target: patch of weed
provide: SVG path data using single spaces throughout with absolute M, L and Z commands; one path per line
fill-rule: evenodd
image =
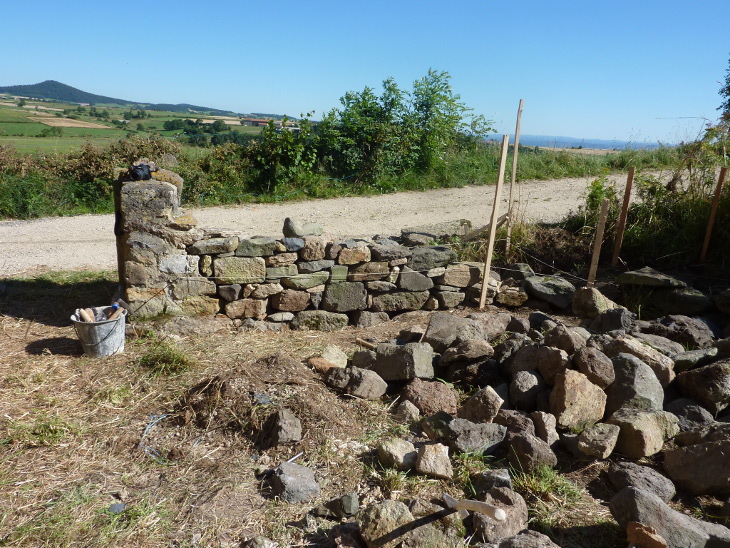
M 190 367 L 194 365 L 195 361 L 183 351 L 176 347 L 173 343 L 166 339 L 158 339 L 153 341 L 150 347 L 137 361 L 137 365 L 145 369 L 149 370 L 152 376 L 178 374 L 187 371 Z

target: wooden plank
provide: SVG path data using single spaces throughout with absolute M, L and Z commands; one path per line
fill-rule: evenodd
M 717 211 L 719 204 L 723 185 L 726 175 L 727 168 L 722 166 L 719 176 L 712 205 L 705 237 L 700 257 L 700 262 L 704 262 L 708 251 L 715 220 Z
M 509 142 L 509 136 L 504 134 L 502 143 L 501 156 L 497 184 L 495 191 L 492 213 L 490 223 L 490 227 L 487 254 L 485 260 L 483 277 L 482 278 L 482 288 L 479 308 L 483 309 L 485 305 L 492 259 L 497 227 L 497 220 L 502 187 L 504 177 L 507 153 Z
M 604 199 L 602 203 L 593 249 L 593 251 L 589 273 L 586 287 L 593 287 L 596 276 L 598 262 L 602 245 L 609 203 L 609 199 Z
M 618 262 L 624 234 L 628 209 L 630 204 L 630 198 L 634 177 L 635 167 L 631 166 L 628 173 L 626 186 L 624 194 L 624 199 L 617 228 L 617 233 L 611 265 L 616 266 Z
M 512 227 L 514 220 L 514 214 L 513 210 L 514 206 L 514 192 L 516 184 L 516 173 L 519 147 L 521 119 L 524 103 L 524 99 L 520 99 L 517 116 L 515 134 L 514 149 L 510 189 L 509 199 L 507 229 L 505 248 L 505 254 L 508 255 L 510 251 Z

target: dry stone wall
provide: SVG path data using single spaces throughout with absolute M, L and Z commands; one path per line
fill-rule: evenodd
M 389 314 L 418 309 L 447 309 L 462 304 L 479 304 L 483 268 L 482 264 L 457 262 L 455 253 L 449 247 L 430 245 L 407 245 L 390 238 L 329 241 L 323 237 L 321 227 L 311 224 L 300 225 L 289 219 L 283 221 L 282 238 L 251 237 L 232 230 L 198 227 L 196 221 L 180 209 L 179 198 L 183 182 L 175 173 L 159 170 L 148 181 L 130 181 L 122 171 L 116 184 L 117 222 L 116 226 L 121 284 L 132 315 L 151 316 L 162 314 L 224 314 L 231 319 L 265 323 L 271 330 L 289 322 L 295 327 L 334 329 L 351 323 L 366 327 L 388 319 Z M 490 300 L 496 295 L 499 277 L 492 271 L 487 295 Z M 410 244 L 430 239 L 415 234 L 407 240 Z

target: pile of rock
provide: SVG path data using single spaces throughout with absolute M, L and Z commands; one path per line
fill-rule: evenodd
M 381 465 L 437 478 L 453 478 L 452 456 L 463 452 L 503 455 L 514 469 L 528 472 L 557 465 L 560 453 L 589 461 L 615 456 L 608 475 L 617 493 L 610 503 L 611 511 L 636 546 L 646 546 L 642 538 L 660 539 L 650 546 L 730 546 L 730 531 L 724 526 L 701 521 L 673 510 L 667 503 L 675 496 L 675 486 L 687 494 L 730 497 L 730 426 L 726 410 L 730 404 L 730 338 L 720 339 L 708 321 L 674 314 L 651 322 L 638 321 L 623 308 L 600 311 L 579 326 L 566 326 L 537 311 L 525 320 L 504 312 L 476 312 L 464 318 L 445 312 L 434 312 L 425 332 L 414 329 L 403 331 L 397 339 L 356 353 L 345 367 L 320 357 L 314 360 L 327 385 L 350 396 L 371 399 L 398 395 L 401 403 L 394 410 L 396 418 L 412 426 L 410 438 L 384 439 L 376 449 Z M 504 523 L 476 514 L 472 533 L 494 546 L 551 546 L 547 540 L 534 536 L 511 540 L 527 529 L 527 508 L 521 496 L 512 490 L 509 470 L 493 470 L 472 479 L 480 499 L 504 507 L 509 519 Z M 387 501 L 359 513 L 360 531 L 369 546 L 375 546 L 387 527 L 399 527 L 415 519 L 403 504 Z M 663 471 L 632 462 L 663 452 Z M 595 290 L 580 290 L 580 301 L 602 300 Z M 472 394 L 460 403 L 457 391 L 439 378 L 460 386 Z M 423 536 L 445 534 L 436 528 Z M 383 524 L 378 521 L 384 513 L 390 516 Z

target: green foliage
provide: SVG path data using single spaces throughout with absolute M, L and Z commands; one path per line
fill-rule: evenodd
M 149 370 L 154 375 L 168 375 L 181 373 L 187 370 L 194 364 L 194 360 L 181 350 L 175 347 L 170 341 L 163 339 L 156 339 L 152 341 L 150 348 L 137 360 L 137 365 Z

